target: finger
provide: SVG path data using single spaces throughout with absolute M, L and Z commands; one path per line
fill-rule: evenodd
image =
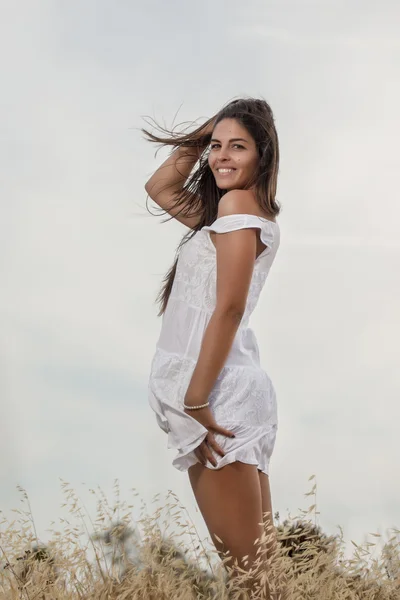
M 200 444 L 201 445 L 197 447 L 195 451 L 196 453 L 196 455 L 199 460 L 204 467 L 207 465 L 207 458 L 206 458 L 202 449 L 202 445 Z
M 219 454 L 223 457 L 225 456 L 225 452 L 223 450 L 215 440 L 214 436 L 209 431 L 208 438 L 208 442 L 209 446 L 211 446 L 213 450 Z
M 203 442 L 201 445 L 201 450 L 203 454 L 209 461 L 213 466 L 217 466 L 217 464 L 216 460 L 207 444 L 208 443 Z
M 206 466 L 206 463 L 207 461 L 202 452 L 200 448 L 201 447 L 199 447 L 195 449 L 194 452 L 200 463 L 204 466 Z
M 234 432 L 219 426 L 217 424 L 212 427 L 210 427 L 214 433 L 221 433 L 221 434 L 231 438 L 234 438 L 235 436 Z

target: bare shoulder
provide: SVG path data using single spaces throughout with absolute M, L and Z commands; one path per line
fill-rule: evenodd
M 222 196 L 218 204 L 218 217 L 235 214 L 246 213 L 249 209 L 253 208 L 254 202 L 254 195 L 248 190 L 244 190 L 238 189 L 229 191 Z
M 266 214 L 261 209 L 256 199 L 254 193 L 250 190 L 238 189 L 236 190 L 232 190 L 223 195 L 218 204 L 218 218 L 221 217 L 236 214 L 249 214 L 275 220 Z

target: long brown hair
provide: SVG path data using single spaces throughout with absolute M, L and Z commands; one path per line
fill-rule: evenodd
M 255 141 L 260 157 L 259 166 L 252 180 L 248 182 L 247 187 L 254 186 L 257 202 L 264 212 L 274 217 L 279 214 L 281 207 L 276 200 L 277 182 L 279 166 L 279 143 L 272 110 L 264 99 L 242 98 L 231 101 L 214 116 L 192 132 L 184 134 L 168 130 L 156 124 L 156 126 L 164 135 L 157 136 L 144 129 L 142 131 L 149 141 L 157 143 L 161 146 L 173 146 L 171 153 L 178 147 L 194 146 L 198 148 L 198 166 L 192 170 L 181 191 L 175 194 L 174 207 L 182 205 L 181 213 L 185 216 L 199 216 L 199 221 L 196 227 L 183 236 L 176 250 L 174 263 L 163 278 L 163 283 L 156 299 L 161 308 L 157 316 L 161 316 L 165 311 L 172 287 L 176 271 L 180 249 L 192 236 L 204 226 L 210 225 L 217 217 L 219 200 L 226 191 L 218 188 L 208 162 L 208 147 L 213 133 L 202 135 L 202 131 L 211 122 L 214 128 L 224 118 L 235 119 L 246 128 Z

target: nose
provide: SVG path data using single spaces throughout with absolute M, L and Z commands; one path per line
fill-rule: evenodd
M 221 147 L 218 153 L 218 162 L 222 162 L 228 160 L 229 158 L 229 149 L 226 147 L 221 146 Z

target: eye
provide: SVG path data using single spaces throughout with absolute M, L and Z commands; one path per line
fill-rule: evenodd
M 236 147 L 241 149 L 245 149 L 243 145 L 239 144 L 233 144 L 233 147 Z M 215 143 L 210 145 L 210 149 L 214 149 L 216 147 L 220 145 L 221 144 Z

